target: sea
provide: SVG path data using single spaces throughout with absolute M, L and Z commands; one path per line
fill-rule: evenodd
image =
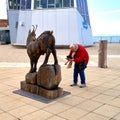
M 93 42 L 96 43 L 97 43 L 101 40 L 107 40 L 107 42 L 112 43 L 120 43 L 120 36 L 93 36 Z

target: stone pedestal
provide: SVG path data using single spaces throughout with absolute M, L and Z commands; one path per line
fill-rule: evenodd
M 46 89 L 36 85 L 26 83 L 26 81 L 21 81 L 21 89 L 26 91 L 29 92 L 42 96 L 46 98 L 53 99 L 54 99 L 62 95 L 63 93 L 63 89 L 59 87 L 55 89 L 51 90 Z
M 31 73 L 27 73 L 25 77 L 25 81 L 22 81 L 21 84 L 21 89 L 32 93 L 37 94 L 46 98 L 48 98 L 53 99 L 58 97 L 62 95 L 63 93 L 63 89 L 59 87 L 58 87 L 61 80 L 61 69 L 60 65 L 47 65 L 45 66 L 41 66 L 38 71 L 39 72 Z
M 54 65 L 56 66 L 52 65 L 54 66 L 50 65 L 46 65 L 48 66 L 43 66 L 39 68 L 37 78 L 37 84 L 42 87 L 48 89 L 53 89 L 57 88 L 61 80 L 61 70 L 59 65 Z
M 35 73 L 27 73 L 25 77 L 26 83 L 33 84 L 35 84 L 33 85 L 37 84 L 37 72 L 33 72 Z

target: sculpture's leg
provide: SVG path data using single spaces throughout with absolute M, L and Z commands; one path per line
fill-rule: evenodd
M 43 65 L 47 64 L 48 62 L 48 61 L 51 51 L 52 50 L 48 49 L 47 50 L 44 62 L 43 61 Z
M 32 73 L 33 71 L 33 62 L 30 58 L 30 63 L 31 67 L 29 73 Z
M 54 59 L 54 64 L 57 65 L 58 65 L 58 58 L 57 60 L 56 50 L 54 49 L 53 48 L 52 52 Z
M 37 69 L 37 65 L 38 59 L 35 59 L 34 62 L 34 66 L 33 70 L 35 73 Z

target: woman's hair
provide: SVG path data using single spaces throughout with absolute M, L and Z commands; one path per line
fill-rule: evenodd
M 78 48 L 78 45 L 76 44 L 72 44 L 71 43 L 70 48 L 75 48 L 76 52 Z

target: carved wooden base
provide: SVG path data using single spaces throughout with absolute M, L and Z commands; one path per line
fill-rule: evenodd
M 31 73 L 27 73 L 25 77 L 25 81 L 22 81 L 21 84 L 21 89 L 32 93 L 37 94 L 46 98 L 48 98 L 53 99 L 58 97 L 62 95 L 63 93 L 63 89 L 59 87 L 58 87 L 61 80 L 61 69 L 60 65 L 44 65 L 46 66 L 41 66 L 38 71 L 38 72 Z
M 51 90 L 46 89 L 39 86 L 27 83 L 25 82 L 27 81 L 21 81 L 21 89 L 32 93 L 37 94 L 46 98 L 53 99 L 54 99 L 62 95 L 63 93 L 63 89 L 59 87 L 55 89 Z

